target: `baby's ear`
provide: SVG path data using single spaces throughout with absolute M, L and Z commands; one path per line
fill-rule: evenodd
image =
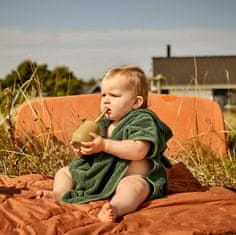
M 137 96 L 135 99 L 135 103 L 133 105 L 133 109 L 137 109 L 141 107 L 143 104 L 144 100 L 142 96 Z

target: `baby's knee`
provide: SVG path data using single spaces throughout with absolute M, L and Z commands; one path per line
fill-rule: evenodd
M 135 191 L 139 194 L 140 193 L 149 193 L 149 185 L 147 181 L 141 176 L 137 175 L 129 175 L 131 176 L 127 176 L 122 179 L 119 185 L 120 186 L 119 188 L 127 187 L 130 188 Z M 118 187 L 117 189 L 119 190 Z

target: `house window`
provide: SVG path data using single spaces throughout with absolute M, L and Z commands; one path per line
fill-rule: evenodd
M 236 89 L 216 89 L 214 90 L 213 91 L 213 97 L 214 101 L 216 101 L 220 106 L 223 110 L 230 109 L 235 109 L 236 103 Z
M 165 89 L 161 89 L 161 94 L 169 94 L 169 90 Z

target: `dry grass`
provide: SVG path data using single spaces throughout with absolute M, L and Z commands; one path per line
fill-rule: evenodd
M 56 171 L 60 168 L 69 163 L 73 159 L 73 154 L 71 149 L 52 140 L 47 143 L 47 145 L 41 146 L 36 143 L 30 138 L 24 145 L 19 145 L 16 140 L 14 134 L 14 128 L 15 124 L 14 121 L 15 111 L 18 105 L 23 102 L 28 101 L 33 98 L 31 95 L 29 97 L 30 92 L 25 92 L 30 86 L 30 82 L 32 82 L 34 78 L 33 77 L 24 84 L 22 86 L 18 91 L 14 90 L 7 89 L 3 91 L 5 96 L 7 98 L 5 103 L 0 103 L 0 110 L 3 110 L 3 114 L 0 115 L 0 174 L 8 176 L 16 176 L 25 174 L 36 173 L 45 174 L 50 176 L 54 176 Z
M 228 155 L 224 158 L 215 158 L 212 154 L 202 148 L 201 151 L 193 151 L 189 153 L 189 159 L 185 163 L 194 175 L 199 181 L 202 185 L 209 186 L 224 186 L 236 190 L 236 154 L 235 150 L 228 150 Z
M 236 149 L 236 111 L 234 112 L 228 112 L 230 111 L 224 113 L 224 115 L 225 125 L 227 133 L 227 140 L 229 148 L 230 149 Z
M 71 149 L 52 140 L 45 146 L 36 145 L 32 140 L 21 146 L 17 145 L 11 135 L 11 131 L 8 130 L 12 128 L 9 124 L 7 129 L 5 121 L 5 125 L 0 125 L 0 174 L 10 176 L 15 176 L 32 173 L 38 173 L 53 176 L 58 169 L 68 164 L 73 158 L 73 153 Z M 184 160 L 182 159 L 193 174 L 203 185 L 212 186 L 224 186 L 232 189 L 236 189 L 236 163 L 235 138 L 236 140 L 235 129 L 231 128 L 235 124 L 230 121 L 231 127 L 227 129 L 228 136 L 228 140 L 230 143 L 231 148 L 228 149 L 228 153 L 226 157 L 222 159 L 217 159 L 210 153 L 203 149 L 194 149 L 188 152 L 189 158 Z M 233 117 L 229 116 L 234 120 L 236 120 L 233 113 Z
M 68 164 L 73 159 L 73 154 L 71 149 L 65 146 L 52 141 L 46 146 L 41 146 L 36 144 L 32 145 L 31 142 L 22 146 L 16 145 L 12 142 L 6 129 L 1 126 L 0 129 L 0 174 L 10 176 L 15 176 L 33 173 L 38 173 L 53 176 L 58 169 Z
M 228 112 L 223 114 L 224 116 L 228 149 L 227 154 L 224 158 L 217 158 L 210 152 L 206 149 L 201 148 L 193 147 L 191 151 L 189 149 L 187 154 L 189 158 L 181 158 L 187 166 L 191 171 L 196 178 L 200 181 L 202 185 L 211 186 L 224 186 L 231 189 L 236 190 L 236 112 Z
M 16 106 L 15 99 L 14 97 L 21 97 L 21 101 L 31 99 L 25 95 L 23 88 L 17 94 L 15 91 L 6 93 L 9 97 L 7 103 L 4 107 L 6 111 L 4 115 L 0 115 L 0 174 L 8 176 L 15 176 L 32 173 L 38 173 L 53 176 L 57 170 L 70 162 L 73 158 L 73 154 L 71 149 L 52 140 L 45 146 L 40 146 L 30 139 L 26 144 L 19 146 L 14 138 L 14 110 Z M 236 113 L 225 113 L 225 120 L 228 145 L 228 153 L 225 159 L 217 159 L 204 149 L 199 150 L 193 148 L 192 152 L 188 152 L 189 159 L 183 161 L 200 182 L 204 185 L 211 186 L 215 185 L 229 187 L 227 188 L 236 189 L 236 149 L 235 151 L 236 143 Z

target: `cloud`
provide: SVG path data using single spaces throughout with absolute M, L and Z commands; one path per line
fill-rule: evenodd
M 167 43 L 172 44 L 172 55 L 177 56 L 195 55 L 236 54 L 236 46 L 234 40 L 236 37 L 236 31 L 219 30 L 195 29 L 153 30 L 136 29 L 130 30 L 94 31 L 62 32 L 42 32 L 36 31 L 32 32 L 16 30 L 0 29 L 0 77 L 3 77 L 25 59 L 31 58 L 39 63 L 47 63 L 51 68 L 60 65 L 68 65 L 77 76 L 85 78 L 96 77 L 102 76 L 107 68 L 112 66 L 122 64 L 136 64 L 143 67 L 148 74 L 151 70 L 151 58 L 154 56 L 166 56 L 166 51 L 165 47 Z

